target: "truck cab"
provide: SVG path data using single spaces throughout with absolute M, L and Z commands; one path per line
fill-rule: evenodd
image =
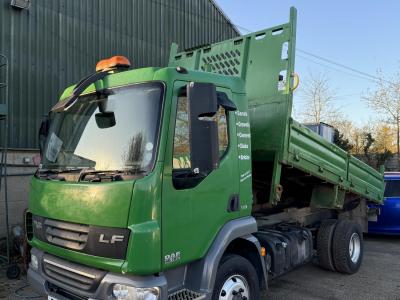
M 69 287 L 64 281 L 55 289 L 75 292 L 93 297 L 90 292 L 96 290 L 99 282 L 108 282 L 111 275 L 114 280 L 119 273 L 140 275 L 159 283 L 156 287 L 162 289 L 165 284 L 163 277 L 154 275 L 203 258 L 217 235 L 229 221 L 249 216 L 252 208 L 250 146 L 250 133 L 243 79 L 219 75 L 171 67 L 167 68 L 150 68 L 127 71 L 117 67 L 99 83 L 90 84 L 68 109 L 54 108 L 41 130 L 42 152 L 41 164 L 31 184 L 29 217 L 34 227 L 29 241 L 33 247 L 32 254 L 38 262 L 36 270 L 30 267 L 30 274 L 39 281 L 48 278 L 59 280 L 63 275 L 73 284 Z M 96 268 L 96 274 L 77 282 L 75 277 L 85 277 L 75 264 L 89 265 Z M 76 86 L 65 91 L 59 102 L 68 102 Z M 39 280 L 37 270 L 44 271 Z M 122 276 L 121 283 L 125 283 L 128 277 Z M 207 105 L 195 106 L 201 100 Z M 51 293 L 52 283 L 45 288 Z M 105 295 L 96 295 L 97 299 L 104 299 Z

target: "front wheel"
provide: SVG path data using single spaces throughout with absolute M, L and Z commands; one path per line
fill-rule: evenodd
M 259 282 L 256 270 L 248 260 L 238 255 L 229 255 L 222 258 L 220 265 L 217 272 L 213 295 L 212 299 L 215 300 L 259 300 Z

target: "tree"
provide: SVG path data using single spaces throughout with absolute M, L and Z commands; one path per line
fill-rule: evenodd
M 357 126 L 353 124 L 352 125 L 347 131 L 347 135 L 353 146 L 351 153 L 360 155 L 365 154 L 365 147 L 366 141 L 368 138 L 368 136 L 371 136 L 375 135 L 375 127 L 373 122 L 372 120 L 363 126 Z M 372 142 L 370 145 L 367 150 L 372 152 L 372 150 L 368 149 L 372 147 Z
M 389 126 L 386 124 L 379 123 L 374 126 L 374 136 L 375 140 L 374 145 L 374 152 L 379 153 L 384 153 L 388 152 L 395 153 L 396 151 L 396 143 L 395 139 L 396 133 L 395 134 L 393 128 Z
M 334 132 L 334 136 L 333 143 L 335 144 L 342 149 L 346 151 L 350 151 L 353 147 L 353 146 L 348 139 L 344 137 L 344 136 L 339 130 L 335 128 Z
M 338 108 L 333 103 L 336 97 L 336 92 L 329 83 L 329 80 L 327 76 L 321 73 L 316 75 L 311 73 L 304 82 L 303 86 L 300 91 L 300 95 L 303 100 L 303 106 L 300 110 L 300 114 L 304 122 L 318 123 L 323 122 L 332 124 L 336 120 L 340 118 L 342 114 Z
M 362 97 L 367 103 L 369 107 L 373 109 L 379 114 L 383 117 L 384 122 L 390 125 L 394 125 L 396 130 L 396 147 L 397 155 L 400 155 L 400 73 L 397 72 L 396 76 L 389 81 L 385 79 L 385 77 L 378 71 L 378 80 L 374 91 L 368 90 L 366 95 Z
M 396 150 L 396 143 L 394 138 L 393 129 L 389 126 L 385 124 L 379 123 L 375 127 L 374 131 L 375 139 L 373 149 L 376 155 L 376 163 L 377 169 L 380 165 L 384 165 L 386 161 L 392 157 Z
M 335 128 L 334 137 L 334 143 L 343 149 L 347 151 L 351 151 L 354 150 L 355 146 L 353 137 L 355 132 L 357 132 L 357 128 L 353 123 L 353 122 L 347 119 L 343 116 L 336 118 L 330 122 L 330 126 L 331 125 Z
M 365 133 L 363 141 L 363 150 L 364 154 L 369 161 L 370 159 L 371 149 L 373 144 L 375 141 L 375 140 L 370 132 L 366 133 Z

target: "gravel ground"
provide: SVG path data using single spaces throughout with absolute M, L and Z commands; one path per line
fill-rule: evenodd
M 41 297 L 35 292 L 30 288 L 26 281 L 26 278 L 24 277 L 19 280 L 8 280 L 5 275 L 5 270 L 0 270 L 0 299 L 14 300 L 19 299 L 19 300 L 24 299 L 46 299 L 48 298 Z
M 325 271 L 312 264 L 301 267 L 271 282 L 270 283 L 269 291 L 263 295 L 263 299 L 280 300 L 319 299 L 333 300 L 338 299 L 366 300 L 373 299 L 392 299 L 400 300 L 400 237 L 369 236 L 365 238 L 365 248 L 363 265 L 358 273 L 353 275 L 346 275 Z M 6 279 L 4 270 L 0 270 L 0 299 L 29 299 L 15 295 L 14 291 L 27 283 L 23 280 L 11 281 Z M 18 291 L 18 295 L 34 295 L 36 294 L 28 287 Z M 48 299 L 43 297 L 34 299 Z
M 345 275 L 323 270 L 312 264 L 306 265 L 283 276 L 275 280 L 270 283 L 270 288 L 265 299 L 277 300 L 278 299 L 292 300 L 303 299 L 324 299 L 328 300 L 341 299 L 363 300 L 372 299 L 400 299 L 400 237 L 370 236 L 366 236 L 365 242 L 364 260 L 359 272 L 353 275 Z

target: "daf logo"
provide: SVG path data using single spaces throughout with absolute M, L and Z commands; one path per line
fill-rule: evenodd
M 110 239 L 105 238 L 105 236 L 104 234 L 100 234 L 99 242 L 109 244 L 113 244 L 117 242 L 122 242 L 124 240 L 124 236 L 120 235 L 112 235 Z

